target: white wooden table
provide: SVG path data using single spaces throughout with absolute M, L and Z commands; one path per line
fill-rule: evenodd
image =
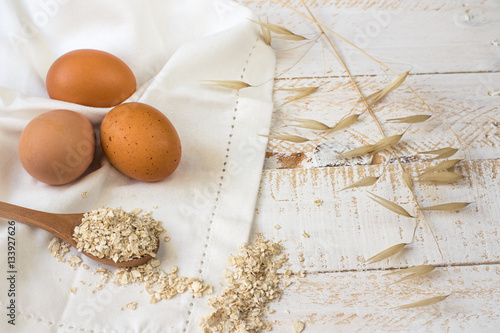
M 334 157 L 340 150 L 375 142 L 383 138 L 368 113 L 364 113 L 357 124 L 334 134 L 327 140 L 297 144 L 276 140 L 269 142 L 253 229 L 269 238 L 282 239 L 289 253 L 292 271 L 306 270 L 306 278 L 295 277 L 280 302 L 271 305 L 277 311 L 269 316 L 274 332 L 292 332 L 292 322 L 300 320 L 306 323 L 305 332 L 379 332 L 400 331 L 423 332 L 500 332 L 500 239 L 499 234 L 500 198 L 500 2 L 496 0 L 473 0 L 377 1 L 367 0 L 315 1 L 306 2 L 318 21 L 355 44 L 399 73 L 412 70 L 406 81 L 450 128 L 465 141 L 469 148 L 460 145 L 455 135 L 434 117 L 423 123 L 413 125 L 395 148 L 406 170 L 415 175 L 417 171 L 437 163 L 419 152 L 446 147 L 462 148 L 453 158 L 465 158 L 454 169 L 466 178 L 449 185 L 434 185 L 415 183 L 415 194 L 423 206 L 447 202 L 465 201 L 474 203 L 459 212 L 426 212 L 428 226 L 420 215 L 414 241 L 399 254 L 374 264 L 366 264 L 365 259 L 395 244 L 411 241 L 415 220 L 397 215 L 369 199 L 366 190 L 398 203 L 412 213 L 417 213 L 411 193 L 401 182 L 401 168 L 387 152 L 377 153 L 370 165 L 334 165 Z M 294 66 L 275 80 L 275 106 L 271 134 L 292 134 L 312 138 L 315 132 L 288 126 L 289 119 L 304 118 L 317 120 L 332 125 L 351 111 L 359 96 L 326 40 L 322 37 L 315 43 L 275 40 L 271 44 L 276 49 L 278 74 Z M 393 74 L 329 33 L 365 96 L 383 88 L 394 78 Z M 386 123 L 386 119 L 430 113 L 404 84 L 373 108 L 387 135 L 400 134 L 406 125 Z M 239 0 L 266 20 L 313 40 L 320 31 L 315 24 L 274 0 Z M 383 275 L 394 270 L 422 264 L 439 266 L 430 274 L 393 284 L 399 277 Z M 429 297 L 451 294 L 446 300 L 431 306 L 401 310 L 392 308 Z M 293 102 L 283 103 L 295 93 L 281 89 L 320 86 L 314 94 Z M 368 175 L 381 177 L 372 187 L 341 191 L 345 186 Z M 301 1 L 284 1 L 302 13 L 308 14 Z M 310 237 L 303 237 L 304 230 Z

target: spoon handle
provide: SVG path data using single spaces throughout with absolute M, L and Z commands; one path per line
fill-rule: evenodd
M 76 219 L 78 216 L 82 217 L 82 214 L 54 214 L 30 209 L 3 202 L 0 202 L 0 217 L 3 218 L 12 220 L 46 230 L 56 236 L 65 240 L 72 239 L 72 237 Z

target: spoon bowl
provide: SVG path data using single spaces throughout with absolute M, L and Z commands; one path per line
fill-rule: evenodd
M 45 230 L 76 248 L 77 244 L 73 238 L 74 228 L 81 224 L 84 213 L 70 214 L 57 214 L 44 212 L 30 209 L 10 204 L 4 202 L 0 202 L 0 218 L 9 219 Z M 104 264 L 117 267 L 135 267 L 146 263 L 153 258 L 149 255 L 145 255 L 141 257 L 127 261 L 116 262 L 111 259 L 99 258 L 89 253 L 81 251 L 81 253 L 98 262 Z M 159 240 L 155 252 L 157 253 L 159 246 Z

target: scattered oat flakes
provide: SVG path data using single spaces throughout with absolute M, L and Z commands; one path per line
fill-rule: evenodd
M 82 198 L 86 198 L 88 196 L 88 192 L 86 191 L 85 191 L 81 193 Z
M 69 252 L 69 249 L 70 245 L 56 237 L 50 241 L 48 248 L 52 256 L 56 258 L 60 261 L 63 261 L 64 256 Z
M 305 326 L 305 324 L 304 323 L 300 321 L 297 321 L 293 323 L 293 327 L 294 333 L 300 333 L 304 330 Z
M 164 238 L 164 242 L 166 242 L 170 241 L 170 237 L 169 236 L 165 236 Z
M 83 264 L 82 267 L 87 270 L 89 269 L 89 266 L 87 264 Z
M 208 316 L 201 319 L 200 325 L 205 333 L 218 332 L 258 332 L 271 329 L 271 325 L 262 318 L 268 311 L 267 303 L 275 299 L 279 300 L 283 292 L 279 287 L 280 275 L 276 273 L 288 259 L 281 244 L 272 242 L 259 235 L 253 244 L 240 246 L 238 253 L 228 258 L 228 265 L 234 268 L 234 271 L 228 270 L 224 273 L 227 285 L 219 296 L 208 300 L 214 311 Z
M 286 281 L 285 281 L 283 285 L 286 287 L 289 287 L 293 282 L 289 280 L 288 280 Z
M 75 294 L 77 290 L 77 288 L 75 287 L 71 287 L 70 290 L 71 293 Z
M 292 271 L 288 269 L 286 271 L 285 269 L 284 276 L 286 279 L 289 279 L 292 274 Z
M 82 259 L 81 258 L 77 256 L 72 254 L 68 259 L 68 263 L 69 263 L 71 267 L 78 267 L 82 263 Z
M 124 309 L 125 308 L 121 307 L 120 306 L 119 311 L 123 311 Z
M 142 212 L 142 209 L 137 208 L 128 213 L 119 207 L 115 209 L 103 208 L 85 213 L 81 224 L 75 228 L 73 237 L 77 244 L 78 251 L 84 251 L 92 254 L 100 258 L 109 258 L 116 262 L 126 261 L 146 255 L 155 256 L 159 235 L 165 231 L 161 225 L 161 222 L 150 217 L 151 212 Z
M 158 205 L 153 205 L 152 208 L 154 209 L 158 209 Z
M 132 310 L 136 310 L 137 306 L 137 302 L 133 301 L 131 302 L 130 302 L 125 306 L 129 309 Z
M 297 273 L 297 274 L 300 278 L 304 278 L 305 276 L 305 271 L 301 270 L 300 269 Z
M 278 230 L 282 228 L 281 227 L 279 224 L 275 224 L 274 227 L 274 229 Z
M 322 205 L 323 204 L 323 200 L 321 199 L 315 199 L 314 202 L 314 204 L 318 207 Z
M 275 310 L 271 308 L 269 308 L 268 313 L 268 314 L 272 314 L 275 313 Z
M 302 235 L 304 238 L 310 238 L 310 235 L 304 231 L 303 230 Z

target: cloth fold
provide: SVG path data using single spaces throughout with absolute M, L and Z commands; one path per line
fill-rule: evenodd
M 200 278 L 220 292 L 226 258 L 248 239 L 253 217 L 267 140 L 258 134 L 267 134 L 270 126 L 272 107 L 272 83 L 275 61 L 273 50 L 261 39 L 259 27 L 248 19 L 255 19 L 253 12 L 242 6 L 226 0 L 150 1 L 124 1 L 24 0 L 3 2 L 0 7 L 0 200 L 29 208 L 58 213 L 84 212 L 103 207 L 121 207 L 128 212 L 136 207 L 151 211 L 154 218 L 162 221 L 170 241 L 162 242 L 158 256 L 163 270 L 167 272 L 176 265 L 180 276 Z M 155 183 L 143 183 L 126 177 L 111 166 L 98 146 L 95 159 L 84 176 L 67 185 L 51 186 L 36 181 L 24 171 L 17 155 L 17 143 L 24 126 L 37 115 L 53 109 L 68 109 L 82 113 L 91 121 L 98 133 L 99 123 L 111 108 L 95 108 L 49 99 L 45 87 L 45 76 L 54 59 L 69 51 L 82 48 L 100 49 L 116 55 L 129 65 L 137 78 L 138 90 L 127 100 L 146 103 L 162 111 L 175 126 L 181 139 L 183 154 L 179 167 L 168 179 Z M 9 324 L 7 315 L 0 322 L 0 332 L 197 332 L 199 319 L 209 314 L 208 295 L 197 299 L 187 293 L 149 305 L 149 295 L 138 285 L 119 286 L 109 283 L 92 293 L 100 278 L 94 272 L 100 266 L 73 249 L 69 252 L 80 256 L 89 269 L 70 267 L 67 262 L 58 262 L 46 249 L 53 235 L 16 222 L 15 227 L 15 297 L 8 297 L 9 281 L 0 279 L 0 304 L 5 313 L 12 298 L 16 307 L 15 326 Z M 255 86 L 237 91 L 202 85 L 205 80 L 241 80 Z M 8 222 L 0 219 L 0 247 L 7 248 Z M 6 272 L 8 268 L 7 253 L 0 253 L 0 266 Z M 129 302 L 138 302 L 136 311 L 125 308 Z

